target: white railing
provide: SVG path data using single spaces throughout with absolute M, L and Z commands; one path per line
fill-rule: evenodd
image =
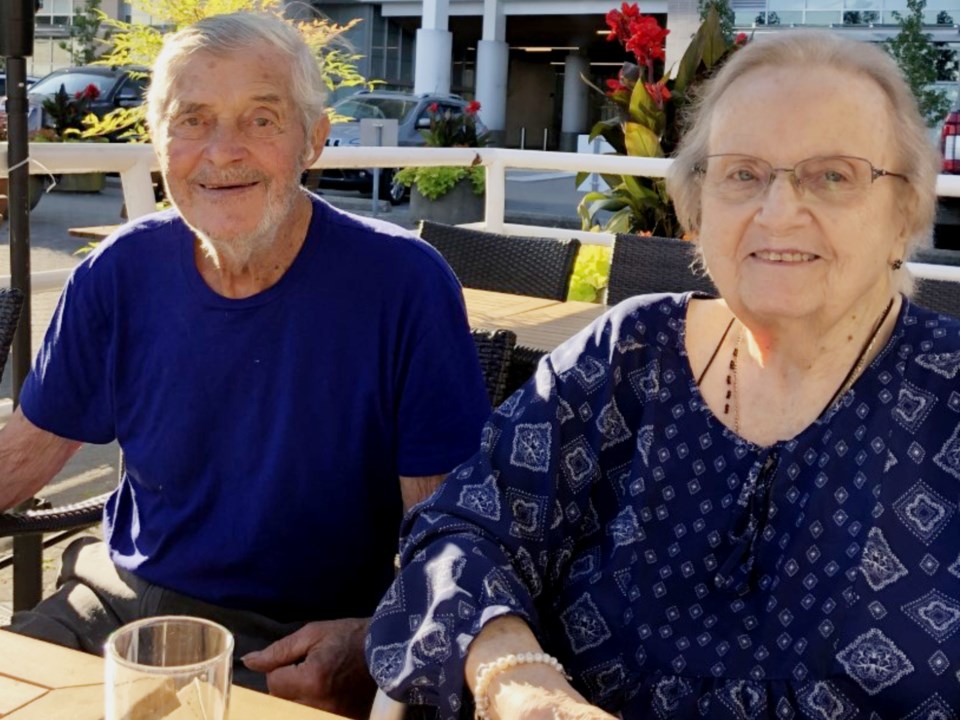
M 663 177 L 671 162 L 667 159 L 491 148 L 327 147 L 313 168 L 353 168 L 458 165 L 482 164 L 486 169 L 486 200 L 484 221 L 473 226 L 494 232 L 518 235 L 550 237 L 577 237 L 583 244 L 610 245 L 615 237 L 611 234 L 505 223 L 506 171 L 510 169 L 605 173 L 655 177 Z M 31 143 L 30 148 L 31 174 L 103 171 L 120 173 L 128 217 L 135 218 L 153 211 L 155 206 L 149 172 L 160 169 L 151 145 L 78 143 Z M 909 263 L 911 270 L 917 277 L 960 281 L 960 267 Z M 70 271 L 46 271 L 31 274 L 32 289 L 36 292 L 60 289 Z M 937 182 L 937 193 L 943 196 L 960 197 L 960 176 L 940 175 Z M 0 177 L 6 176 L 8 164 L 6 144 L 0 142 Z M 9 277 L 0 276 L 0 285 L 9 284 Z
M 486 169 L 485 221 L 471 225 L 494 232 L 525 236 L 556 237 L 577 237 L 583 244 L 611 245 L 615 236 L 609 234 L 505 223 L 506 171 L 510 169 L 605 173 L 655 177 L 663 177 L 671 161 L 664 159 L 486 148 L 431 149 L 423 148 L 327 147 L 313 168 L 359 168 L 482 164 Z M 150 172 L 160 169 L 151 145 L 78 143 L 56 144 L 30 144 L 31 174 L 55 174 L 99 171 L 120 173 L 128 217 L 132 219 L 153 211 L 155 207 Z M 31 274 L 31 292 L 60 291 L 72 270 L 37 271 Z M 911 270 L 916 277 L 960 281 L 960 267 L 914 263 L 908 263 Z M 937 182 L 937 193 L 943 196 L 960 197 L 960 176 L 940 175 Z M 6 143 L 0 143 L 0 177 L 7 176 L 8 160 Z M 10 400 L 0 399 L 0 422 L 8 416 L 12 407 Z M 0 276 L 0 286 L 10 286 L 10 276 Z

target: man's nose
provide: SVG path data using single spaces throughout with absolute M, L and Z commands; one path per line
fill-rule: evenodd
M 217 122 L 206 139 L 204 151 L 212 160 L 219 162 L 230 161 L 246 153 L 246 137 L 235 123 L 227 122 Z

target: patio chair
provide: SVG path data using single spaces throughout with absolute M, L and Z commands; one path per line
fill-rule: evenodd
M 632 296 L 649 293 L 680 292 L 695 290 L 715 296 L 717 291 L 710 279 L 695 269 L 696 251 L 692 242 L 671 238 L 617 234 L 614 244 L 607 295 L 607 305 L 614 305 Z
M 580 243 L 575 239 L 562 240 L 546 238 L 507 236 L 426 221 L 420 225 L 420 237 L 435 247 L 447 261 L 464 287 L 560 300 L 566 300 L 569 284 Z
M 490 402 L 493 407 L 497 407 L 506 398 L 507 376 L 516 342 L 516 335 L 511 331 L 502 329 L 494 330 L 473 329 L 471 333 L 477 350 L 481 368 Z
M 938 312 L 960 318 L 960 282 L 947 280 L 917 278 L 916 286 L 912 301 L 916 304 Z

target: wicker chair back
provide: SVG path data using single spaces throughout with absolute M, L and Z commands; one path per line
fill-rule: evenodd
M 614 305 L 632 296 L 649 293 L 680 292 L 695 290 L 716 296 L 717 292 L 711 280 L 696 268 L 696 251 L 693 243 L 673 238 L 640 236 L 628 234 L 617 234 L 614 245 L 607 296 L 607 304 Z
M 566 299 L 572 273 L 580 243 L 577 239 L 560 240 L 548 238 L 514 237 L 423 221 L 420 228 L 420 237 L 435 247 L 447 261 L 464 287 L 553 299 L 562 301 Z
M 484 380 L 491 405 L 495 408 L 506 398 L 507 378 L 517 338 L 512 331 L 501 329 L 495 330 L 473 329 L 471 333 L 476 347 Z

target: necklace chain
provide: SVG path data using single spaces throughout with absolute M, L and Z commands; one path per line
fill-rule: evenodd
M 820 413 L 833 406 L 836 400 L 844 395 L 852 386 L 862 371 L 879 335 L 880 330 L 892 309 L 894 300 L 892 297 L 873 326 L 873 330 L 836 391 Z M 743 334 L 743 325 L 738 325 L 737 338 L 733 348 L 726 378 L 726 385 L 723 415 L 733 414 L 733 428 L 735 433 L 740 434 L 740 407 L 738 387 L 738 360 Z M 714 355 L 723 343 L 730 328 L 729 324 Z

